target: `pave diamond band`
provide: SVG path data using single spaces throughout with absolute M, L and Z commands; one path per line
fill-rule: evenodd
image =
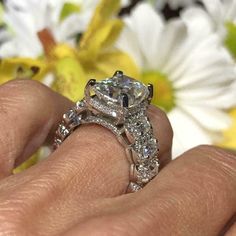
M 141 189 L 152 179 L 158 174 L 159 166 L 158 154 L 159 150 L 158 143 L 154 136 L 151 124 L 147 116 L 146 112 L 151 99 L 149 95 L 153 93 L 148 87 L 122 74 L 122 72 L 116 72 L 114 76 L 110 79 L 99 82 L 91 80 L 86 87 L 85 92 L 85 98 L 79 102 L 63 116 L 63 119 L 56 132 L 54 143 L 54 147 L 58 148 L 69 135 L 82 124 L 96 123 L 112 131 L 126 150 L 126 152 L 130 165 L 130 181 L 127 192 L 135 192 Z M 91 88 L 95 90 L 92 91 L 96 95 L 91 95 Z

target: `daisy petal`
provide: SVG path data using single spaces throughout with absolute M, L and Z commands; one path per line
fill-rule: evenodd
M 222 20 L 223 14 L 223 10 L 221 5 L 221 1 L 219 0 L 202 0 L 202 1 L 206 7 L 208 11 L 210 14 L 210 15 L 214 16 L 214 20 L 215 19 L 217 24 Z
M 231 124 L 231 120 L 227 113 L 215 108 L 210 107 L 206 106 L 195 106 L 185 105 L 181 104 L 182 109 L 187 113 L 192 116 L 192 118 L 196 120 L 201 126 L 208 130 L 215 131 L 219 131 L 227 129 Z
M 159 68 L 165 68 L 169 67 L 169 60 L 171 57 L 171 55 L 175 53 L 179 48 L 181 44 L 184 40 L 187 34 L 187 29 L 183 22 L 179 20 L 173 20 L 175 21 L 170 21 L 166 26 L 164 31 L 163 32 L 161 38 L 161 42 L 163 42 L 159 45 L 158 50 L 156 53 L 156 58 L 161 58 L 161 60 L 156 59 L 156 67 Z
M 157 48 L 160 42 L 159 42 L 161 34 L 162 31 L 164 26 L 163 21 L 160 15 L 158 15 L 152 7 L 147 3 L 140 3 L 135 9 L 132 14 L 132 25 L 129 26 L 131 26 L 133 31 L 138 35 L 138 39 L 141 50 L 144 52 L 144 56 L 146 60 L 149 67 L 153 69 L 157 58 L 156 56 Z M 150 27 L 150 22 L 151 22 L 154 27 Z M 148 42 L 147 44 L 147 40 L 148 38 Z
M 189 150 L 189 149 L 201 144 L 212 144 L 212 142 L 207 132 L 199 127 L 199 125 L 186 113 L 182 110 L 178 108 L 176 108 L 171 111 L 168 115 L 169 118 L 174 132 L 173 147 L 173 157 L 175 158 L 183 152 Z
M 189 98 L 190 99 L 177 97 L 177 103 L 180 104 L 188 105 L 193 106 L 200 106 L 204 103 L 207 106 L 213 108 L 221 109 L 226 110 L 230 109 L 236 106 L 236 92 L 235 94 L 236 89 L 232 89 L 232 91 L 229 91 L 229 89 L 225 89 L 225 92 L 221 91 L 223 92 L 217 96 L 209 98 L 207 98 L 206 94 L 204 94 L 202 95 L 202 99 L 193 99 L 193 97 L 189 97 Z
M 122 51 L 123 51 L 130 55 L 139 68 L 142 68 L 144 64 L 143 56 L 140 49 L 139 43 L 137 39 L 137 37 L 135 37 L 135 33 L 133 32 L 129 26 L 127 26 L 123 31 L 119 39 L 116 44 L 116 47 Z M 129 20 L 125 21 L 128 22 L 128 21 Z
M 181 17 L 188 27 L 189 31 L 197 37 L 206 37 L 210 34 L 212 33 L 214 25 L 213 24 L 211 21 L 210 17 L 207 13 L 206 11 L 199 7 L 194 6 L 192 7 L 187 8 L 181 13 Z

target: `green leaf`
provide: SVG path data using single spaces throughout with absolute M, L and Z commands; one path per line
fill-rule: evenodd
M 66 19 L 66 18 L 72 14 L 77 13 L 79 13 L 81 10 L 81 6 L 79 5 L 67 2 L 68 3 L 65 3 L 63 7 L 61 12 L 60 19 L 62 21 Z
M 236 59 L 236 25 L 234 23 L 230 22 L 228 22 L 227 24 L 226 22 L 227 36 L 225 40 L 225 45 L 228 49 L 234 58 Z

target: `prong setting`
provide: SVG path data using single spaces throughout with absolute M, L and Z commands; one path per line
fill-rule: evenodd
M 123 77 L 124 74 L 123 71 L 117 70 L 114 74 L 113 76 L 116 77 Z
M 84 91 L 86 99 L 86 100 L 90 98 L 91 96 L 91 88 L 96 84 L 96 80 L 94 79 L 90 79 L 86 85 L 85 88 L 85 93 Z
M 152 84 L 148 84 L 148 87 L 147 85 L 149 92 L 149 98 L 148 96 L 149 101 L 151 101 L 153 97 L 154 91 L 153 85 Z
M 127 94 L 123 93 L 122 96 L 122 107 L 124 108 L 128 108 L 129 106 L 129 98 Z
M 87 84 L 87 87 L 89 85 L 90 86 L 94 86 L 96 84 L 96 80 L 94 79 L 90 79 Z

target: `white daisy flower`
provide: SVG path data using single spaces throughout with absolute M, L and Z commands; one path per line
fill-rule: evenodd
M 236 24 L 236 0 L 201 0 L 205 6 L 207 10 L 212 18 L 216 28 L 218 31 L 219 32 L 224 35 L 225 33 L 225 23 L 230 22 Z
M 181 7 L 184 7 L 192 5 L 197 1 L 195 0 L 150 0 L 151 3 L 155 4 L 158 9 L 163 9 L 166 4 L 167 4 L 173 9 L 177 9 Z
M 234 63 L 227 51 L 223 48 L 217 35 L 211 32 L 212 27 L 207 19 L 202 18 L 199 20 L 189 11 L 183 13 L 183 21 L 179 19 L 165 22 L 159 14 L 147 3 L 142 3 L 136 7 L 130 16 L 124 19 L 126 26 L 118 42 L 117 47 L 126 52 L 134 59 L 142 74 L 142 82 L 152 82 L 156 91 L 154 98 L 154 103 L 162 107 L 166 110 L 174 131 L 173 154 L 175 157 L 188 149 L 200 144 L 212 144 L 219 141 L 220 135 L 223 130 L 229 127 L 231 120 L 225 110 L 233 106 L 236 100 L 236 93 L 230 87 L 236 77 L 236 73 L 234 67 Z M 186 25 L 187 18 L 190 18 Z
M 5 0 L 5 9 L 3 15 L 3 20 L 9 28 L 11 33 L 11 38 L 2 45 L 0 49 L 0 56 L 3 57 L 17 56 L 36 57 L 42 54 L 43 52 L 42 46 L 37 35 L 38 32 L 46 28 L 49 29 L 55 39 L 59 42 L 63 42 L 74 43 L 76 34 L 84 31 L 91 17 L 98 0 L 41 0 L 42 1 L 34 0 L 26 0 L 22 1 L 14 0 Z M 61 13 L 64 6 L 67 4 L 69 12 L 72 7 L 73 14 L 62 16 Z M 69 4 L 75 4 L 73 6 Z

